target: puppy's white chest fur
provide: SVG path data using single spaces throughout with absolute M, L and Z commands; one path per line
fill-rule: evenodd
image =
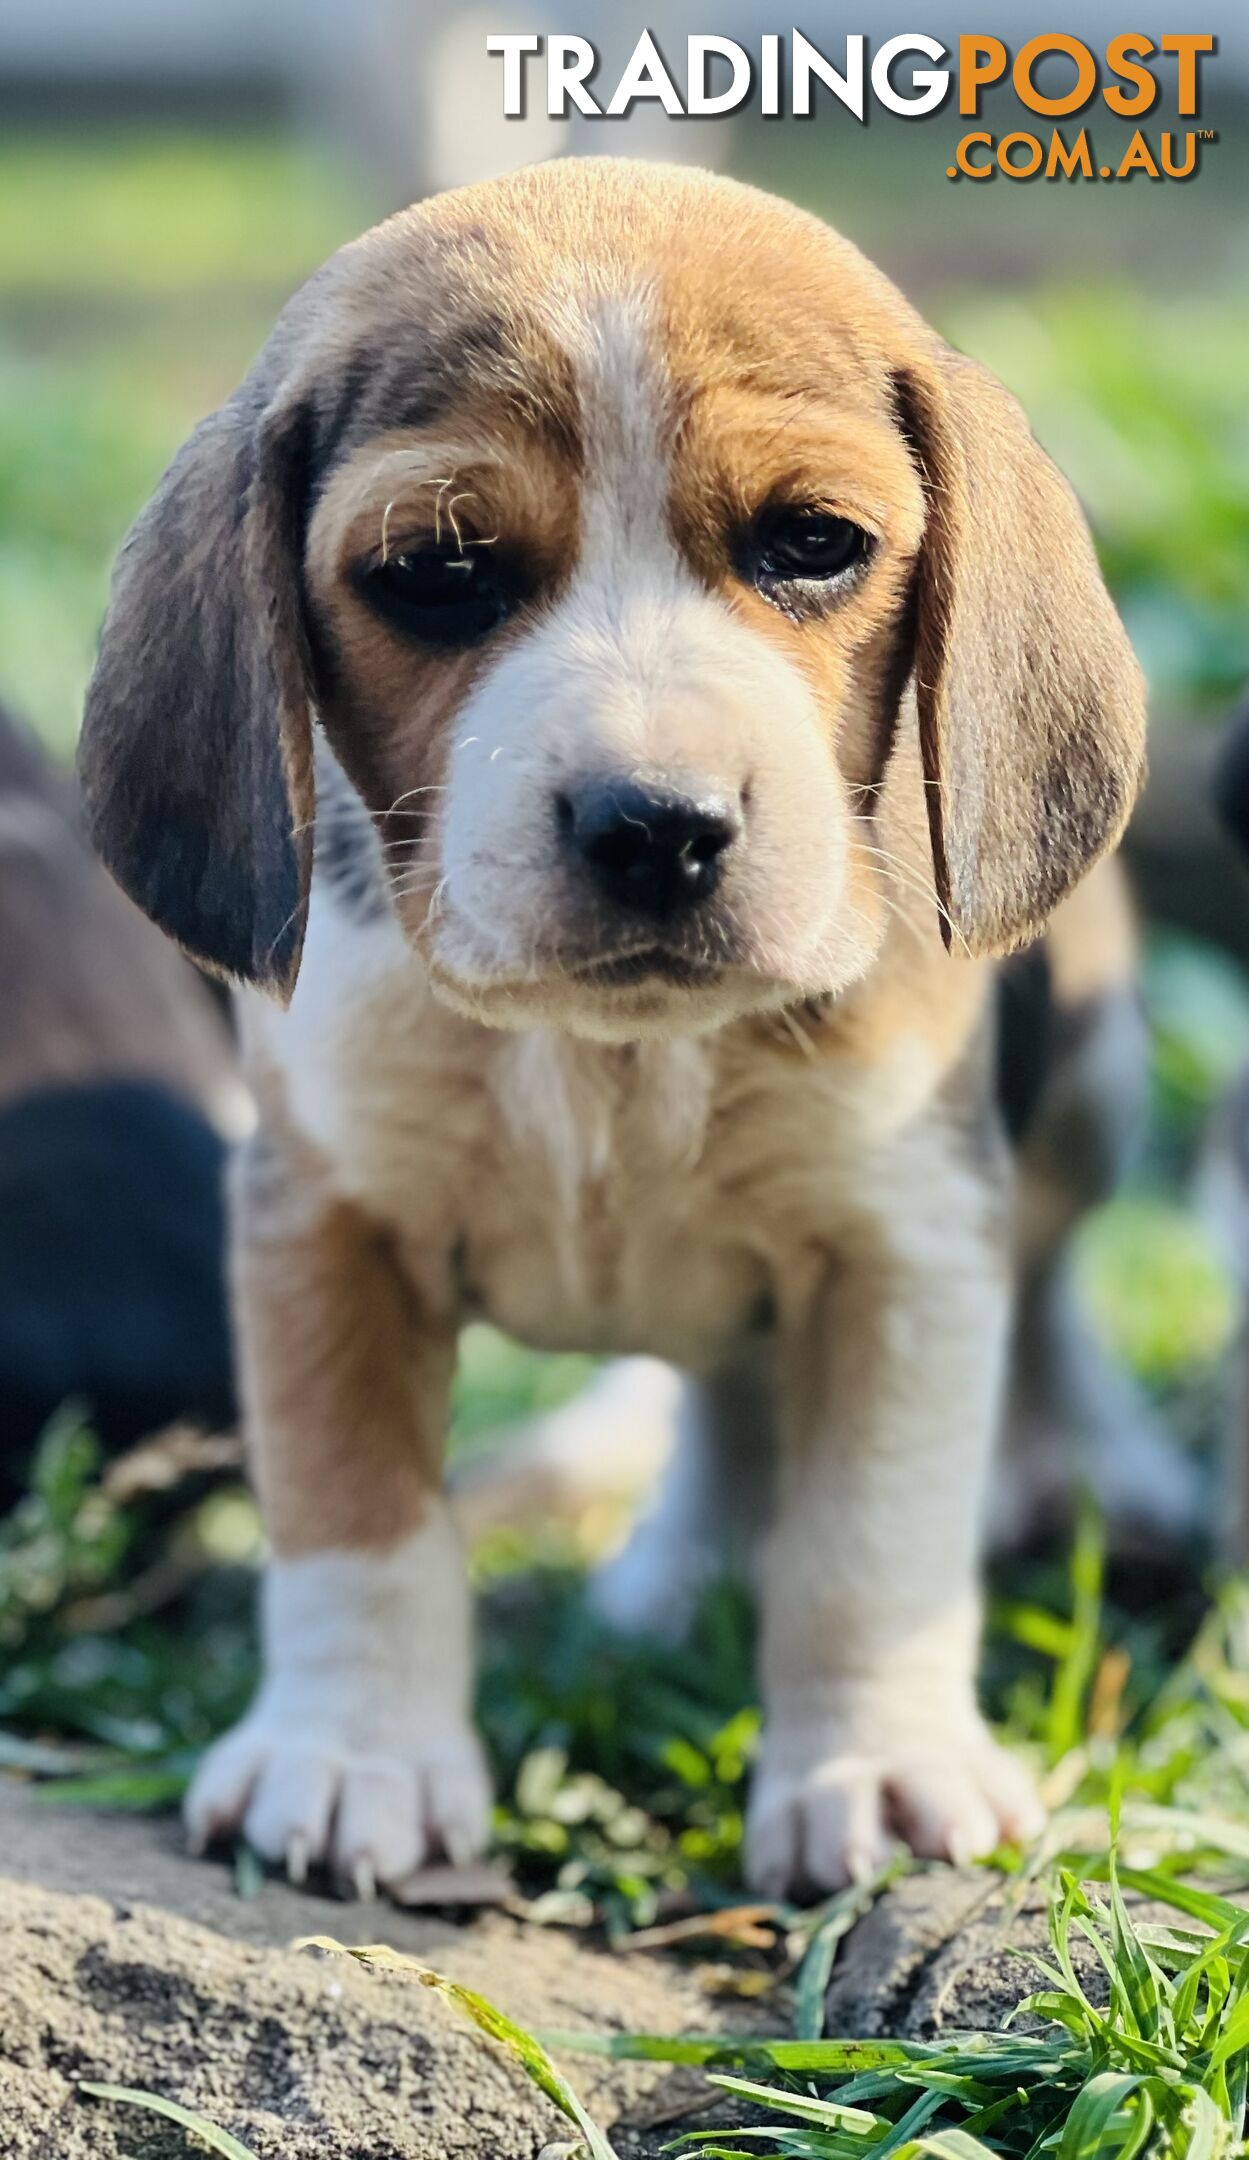
M 814 1241 L 827 1234 L 862 1192 L 871 1152 L 865 1078 L 839 1059 L 804 1055 L 790 1040 L 771 1059 L 724 1036 L 607 1047 L 537 1030 L 512 1035 L 475 1026 L 437 1003 L 399 934 L 389 923 L 356 927 L 325 902 L 315 902 L 300 987 L 288 1014 L 253 1009 L 250 1024 L 283 1068 L 291 1115 L 329 1160 L 335 1185 L 393 1229 L 417 1288 L 430 1311 L 481 1315 L 535 1346 L 652 1353 L 697 1366 L 762 1318 L 799 1278 Z M 884 1133 L 903 1124 L 928 1090 L 927 1059 L 914 1043 L 896 1073 L 873 1074 L 871 1121 Z

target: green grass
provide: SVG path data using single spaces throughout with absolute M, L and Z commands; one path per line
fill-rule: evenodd
M 216 287 L 233 299 L 239 287 L 269 296 L 310 273 L 333 247 L 352 237 L 380 212 L 373 192 L 333 157 L 306 149 L 277 133 L 156 129 L 10 130 L 0 146 L 0 285 L 20 308 L 96 301 L 112 313 L 129 303 L 189 299 L 204 307 Z
M 1006 2030 L 951 2035 L 938 2042 L 744 2039 L 563 2034 L 550 2045 L 623 2059 L 701 2064 L 713 2085 L 769 2118 L 752 2126 L 692 2132 L 671 2147 L 710 2160 L 745 2160 L 751 2155 L 801 2160 L 899 2160 L 927 2152 L 946 2160 L 1028 2159 L 1051 2152 L 1061 2160 L 1132 2160 L 1146 2150 L 1158 2160 L 1199 2160 L 1240 2149 L 1244 2135 L 1249 2046 L 1249 1912 L 1224 1898 L 1183 1889 L 1167 1878 L 1119 1869 L 1113 1843 L 1105 1865 L 1106 1893 L 1064 1871 L 1058 1876 L 1049 1908 L 1050 1958 L 1036 1960 L 1040 1985 L 1022 1995 Z M 1123 1896 L 1125 1882 L 1196 1926 L 1134 1919 Z
M 12 131 L 0 145 L 0 689 L 62 755 L 72 748 L 107 590 L 108 568 L 126 529 L 184 435 L 232 389 L 262 343 L 283 300 L 330 251 L 371 222 L 383 207 L 357 176 L 274 135 Z

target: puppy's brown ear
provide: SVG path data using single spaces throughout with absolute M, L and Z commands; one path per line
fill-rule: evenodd
M 121 885 L 157 923 L 209 969 L 289 997 L 299 965 L 310 876 L 313 791 L 307 655 L 302 621 L 298 554 L 304 490 L 302 414 L 295 400 L 271 402 L 253 377 L 230 404 L 204 422 L 179 454 L 129 536 L 118 561 L 79 746 L 79 770 L 90 837 Z
M 1036 444 L 1018 405 L 992 376 L 954 352 L 907 370 L 898 380 L 902 412 L 923 472 L 928 516 L 918 576 L 915 681 L 937 891 L 947 915 L 944 932 L 977 953 L 1005 952 L 1027 940 L 1093 861 L 1119 837 L 1144 774 L 1144 685 L 1131 647 L 1102 581 L 1085 521 L 1071 489 Z

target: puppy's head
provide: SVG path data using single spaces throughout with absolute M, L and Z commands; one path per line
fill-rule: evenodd
M 1000 386 L 937 339 L 854 249 L 793 208 L 706 175 L 599 161 L 549 166 L 419 206 L 342 251 L 295 299 L 242 389 L 182 451 L 123 550 L 88 706 L 80 765 L 96 841 L 128 891 L 201 960 L 289 995 L 298 966 L 312 855 L 314 718 L 375 818 L 396 908 L 442 996 L 491 1022 L 541 1021 L 607 1037 L 710 1026 L 741 1012 L 839 988 L 866 970 L 884 934 L 872 809 L 898 730 L 917 731 L 927 792 L 935 891 L 948 931 L 976 952 L 1005 950 L 1025 938 L 1123 826 L 1142 763 L 1142 686 L 1073 499 Z

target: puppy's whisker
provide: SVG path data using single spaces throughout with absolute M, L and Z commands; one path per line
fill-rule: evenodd
M 265 956 L 266 962 L 270 962 L 289 930 L 301 914 L 306 914 L 309 905 L 310 895 L 300 896 L 300 898 L 280 926 L 266 950 Z
M 859 840 L 864 852 L 878 860 L 888 874 L 904 889 L 934 908 L 968 958 L 972 957 L 970 946 L 936 892 L 934 885 L 930 885 L 916 869 L 904 863 L 888 850 L 876 847 L 865 841 Z
M 443 909 L 445 892 L 445 881 L 441 881 L 432 894 L 426 913 L 425 921 L 423 927 L 427 929 L 431 926 Z
M 405 866 L 387 866 L 391 893 L 396 896 L 409 891 L 419 890 L 439 880 L 444 874 L 437 864 Z
M 437 784 L 431 783 L 416 785 L 400 793 L 386 810 L 378 812 L 369 812 L 374 819 L 383 819 L 395 814 L 401 805 L 416 796 L 446 791 L 446 784 Z

